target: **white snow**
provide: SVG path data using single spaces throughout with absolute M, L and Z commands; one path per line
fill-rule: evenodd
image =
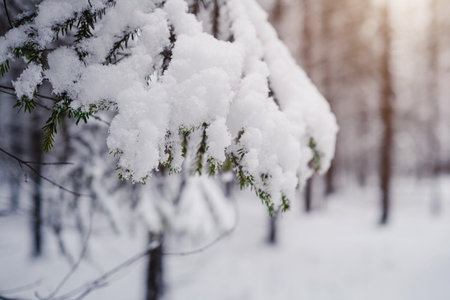
M 37 17 L 32 23 L 12 31 L 5 38 L 5 44 L 0 51 L 2 61 L 9 56 L 7 52 L 27 41 L 36 44 L 50 52 L 43 78 L 51 83 L 54 94 L 66 93 L 74 100 L 71 104 L 74 109 L 100 104 L 102 108 L 118 109 L 109 129 L 108 144 L 109 150 L 119 156 L 118 166 L 123 177 L 135 181 L 144 180 L 162 165 L 172 161 L 171 170 L 180 170 L 184 160 L 181 144 L 184 132 L 189 131 L 188 142 L 188 161 L 195 159 L 203 131 L 206 135 L 206 152 L 202 165 L 207 168 L 207 161 L 218 164 L 232 157 L 245 176 L 252 178 L 255 189 L 269 194 L 275 205 L 280 205 L 282 195 L 293 199 L 297 187 L 302 185 L 313 172 L 309 163 L 314 156 L 308 142 L 313 138 L 321 159 L 321 172 L 325 172 L 333 156 L 337 126 L 328 104 L 297 65 L 268 22 L 266 16 L 255 1 L 230 1 L 220 6 L 221 21 L 220 36 L 233 36 L 232 42 L 216 39 L 189 11 L 185 0 L 169 0 L 161 3 L 119 0 L 115 6 L 107 8 L 92 30 L 93 37 L 84 39 L 75 47 L 60 46 L 53 50 L 55 34 L 52 28 L 89 7 L 88 1 L 65 1 L 45 0 L 39 4 Z M 32 63 L 15 84 L 17 95 L 32 95 L 36 86 L 42 82 L 42 71 Z M 127 47 L 119 50 L 120 60 L 112 64 L 108 57 L 114 44 L 128 34 Z M 100 9 L 103 3 L 99 0 L 92 2 L 94 9 Z M 22 33 L 28 33 L 33 27 L 36 32 L 25 38 Z M 87 54 L 81 61 L 78 57 L 81 50 Z M 170 64 L 163 60 L 170 55 Z
M 18 79 L 12 83 L 14 87 L 16 94 L 18 98 L 22 98 L 24 96 L 28 97 L 29 99 L 33 99 L 34 94 L 37 89 L 37 86 L 41 84 L 43 79 L 42 68 L 38 64 L 31 63 L 22 73 Z
M 450 271 L 450 177 L 441 178 L 442 211 L 438 216 L 430 212 L 432 182 L 427 180 L 397 179 L 395 183 L 392 222 L 386 227 L 377 226 L 379 213 L 377 188 L 371 187 L 364 190 L 350 186 L 345 190 L 322 203 L 321 207 L 309 215 L 302 214 L 299 203 L 295 202 L 291 212 L 282 215 L 279 225 L 279 238 L 277 246 L 270 246 L 265 243 L 268 226 L 268 217 L 263 209 L 255 209 L 255 197 L 247 193 L 237 195 L 239 218 L 238 227 L 233 234 L 202 253 L 192 256 L 166 257 L 167 300 L 176 299 L 273 299 L 346 300 L 373 299 L 446 300 L 450 295 L 448 283 Z M 46 256 L 42 260 L 30 262 L 28 248 L 28 219 L 15 216 L 10 218 L 0 218 L 0 286 L 1 295 L 33 298 L 36 290 L 41 295 L 47 295 L 70 268 L 66 261 L 57 253 L 56 242 L 48 231 L 46 237 Z M 119 236 L 103 231 L 94 231 L 87 259 L 62 290 L 67 291 L 95 277 L 144 248 L 146 232 L 136 232 L 134 236 L 123 234 Z M 146 262 L 142 261 L 136 265 L 119 273 L 107 287 L 93 292 L 85 299 L 142 299 Z M 182 251 L 196 248 L 212 240 L 215 236 L 205 236 L 191 245 L 181 244 L 172 239 L 165 251 Z M 40 280 L 39 284 L 29 290 L 6 294 L 5 290 Z M 72 249 L 78 249 L 79 241 L 76 233 L 68 231 L 65 236 Z M 190 209 L 197 210 L 202 208 L 189 204 Z M 233 218 L 223 222 L 229 225 L 233 223 Z M 206 183 L 205 188 L 212 188 Z
M 68 97 L 76 97 L 75 86 L 81 75 L 83 65 L 79 60 L 76 52 L 72 49 L 65 47 L 60 47 L 48 55 L 48 61 L 49 69 L 44 72 L 46 77 L 50 82 L 53 88 L 53 93 L 58 94 L 63 93 L 64 91 L 68 92 Z

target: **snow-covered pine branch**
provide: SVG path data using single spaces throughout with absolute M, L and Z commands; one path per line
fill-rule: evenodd
M 265 14 L 254 0 L 213 1 L 200 7 L 181 0 L 153 1 L 99 0 L 83 1 L 57 0 L 44 0 L 36 7 L 36 11 L 18 17 L 15 21 L 16 26 L 0 39 L 0 70 L 5 73 L 15 59 L 22 58 L 29 64 L 13 84 L 18 98 L 18 106 L 33 109 L 34 99 L 43 85 L 49 85 L 56 99 L 52 113 L 44 128 L 44 150 L 50 150 L 59 122 L 66 116 L 85 121 L 99 110 L 113 110 L 117 112 L 110 126 L 107 142 L 111 153 L 118 156 L 119 177 L 135 181 L 144 181 L 154 172 L 163 167 L 178 173 L 184 164 L 190 164 L 195 172 L 213 174 L 222 169 L 233 169 L 242 187 L 252 187 L 272 213 L 279 207 L 287 209 L 297 187 L 301 186 L 314 171 L 325 172 L 333 156 L 337 125 L 327 103 L 293 59 L 268 22 Z

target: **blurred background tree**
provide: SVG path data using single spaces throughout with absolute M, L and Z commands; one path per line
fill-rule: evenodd
M 444 15 L 449 12 L 449 5 L 440 0 L 420 1 L 379 1 L 333 0 L 312 1 L 308 0 L 261 1 L 272 15 L 271 19 L 278 32 L 331 105 L 340 127 L 335 158 L 329 171 L 324 179 L 316 178 L 306 188 L 304 208 L 308 211 L 323 204 L 324 196 L 329 195 L 350 184 L 366 185 L 379 183 L 380 189 L 380 222 L 384 224 L 388 221 L 392 185 L 393 176 L 408 176 L 413 174 L 417 179 L 434 177 L 443 172 L 448 172 L 449 148 L 449 137 L 445 133 L 450 124 L 448 118 L 442 117 L 449 113 L 448 87 L 439 83 L 449 81 L 448 62 L 449 46 L 448 42 L 449 24 Z M 429 196 L 434 198 L 432 210 L 439 211 L 439 180 L 435 180 Z M 413 25 L 408 21 L 412 18 L 418 20 Z

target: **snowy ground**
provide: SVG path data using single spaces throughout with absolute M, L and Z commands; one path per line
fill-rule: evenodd
M 310 215 L 303 214 L 298 206 L 294 206 L 290 212 L 283 215 L 279 224 L 279 240 L 277 246 L 269 246 L 265 243 L 268 221 L 264 207 L 256 199 L 239 196 L 240 221 L 234 234 L 199 255 L 166 258 L 167 300 L 190 299 L 241 300 L 258 299 L 325 299 L 335 300 L 368 299 L 399 300 L 450 299 L 450 178 L 443 178 L 441 182 L 441 207 L 438 215 L 433 208 L 434 187 L 426 181 L 398 180 L 395 185 L 393 213 L 391 223 L 386 227 L 377 226 L 379 213 L 376 189 L 347 189 L 322 203 L 320 208 Z M 0 218 L 0 294 L 7 296 L 23 296 L 32 297 L 36 290 L 44 297 L 69 269 L 68 263 L 61 258 L 55 259 L 56 243 L 48 236 L 47 249 L 49 253 L 40 263 L 29 260 L 25 218 L 10 218 Z M 92 240 L 91 256 L 95 261 L 86 262 L 62 290 L 67 290 L 80 284 L 128 257 L 144 246 L 138 239 L 99 236 Z M 142 299 L 144 261 L 118 275 L 106 288 L 92 293 L 85 299 Z M 31 289 L 15 293 L 6 290 L 36 281 L 40 283 Z

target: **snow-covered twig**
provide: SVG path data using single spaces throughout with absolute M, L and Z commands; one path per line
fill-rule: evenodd
M 2 93 L 17 97 L 15 93 L 2 90 L 1 89 L 12 90 L 15 88 L 11 87 L 0 85 L 0 91 Z M 94 115 L 91 115 L 90 117 L 106 125 L 111 125 L 110 122 L 106 121 L 99 117 Z M 51 97 L 39 94 L 35 95 L 39 98 L 54 101 L 52 102 L 56 102 L 59 100 L 58 99 Z M 36 105 L 49 111 L 53 110 L 49 107 L 41 103 L 37 102 L 36 101 Z

